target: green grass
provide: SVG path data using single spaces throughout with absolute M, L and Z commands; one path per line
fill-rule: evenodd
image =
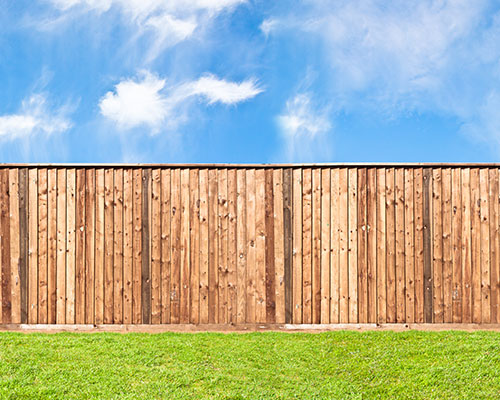
M 0 398 L 25 399 L 159 399 L 370 399 L 374 398 L 405 399 L 475 399 L 500 397 L 500 334 L 491 332 L 411 332 L 335 332 L 316 334 L 259 333 L 243 334 L 202 333 L 198 334 L 34 334 L 0 333 Z

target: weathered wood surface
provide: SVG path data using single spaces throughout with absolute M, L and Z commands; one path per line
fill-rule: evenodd
M 405 323 L 410 324 L 496 324 L 500 322 L 500 297 L 499 166 L 473 165 L 386 165 L 234 166 L 16 166 L 0 168 L 0 190 L 1 324 L 177 324 L 339 324 Z

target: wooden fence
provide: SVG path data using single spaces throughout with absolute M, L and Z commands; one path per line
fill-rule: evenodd
M 385 323 L 500 323 L 499 170 L 498 165 L 412 165 L 247 166 L 4 166 L 0 168 L 0 196 L 1 324 L 221 324 L 292 323 L 296 324 Z

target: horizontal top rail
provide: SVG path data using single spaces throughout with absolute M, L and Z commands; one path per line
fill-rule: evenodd
M 470 163 L 460 162 L 452 163 L 430 162 L 417 163 L 391 162 L 332 162 L 328 163 L 248 163 L 244 164 L 230 163 L 0 163 L 0 168 L 197 168 L 201 169 L 206 168 L 340 168 L 344 167 L 349 168 L 382 168 L 386 167 L 393 168 L 465 168 L 500 168 L 500 163 Z

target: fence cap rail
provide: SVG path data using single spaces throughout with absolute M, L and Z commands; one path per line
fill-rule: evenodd
M 208 168 L 245 168 L 249 169 L 256 168 L 355 168 L 458 168 L 500 168 L 500 163 L 473 163 L 459 162 L 453 163 L 431 162 L 424 162 L 420 163 L 416 162 L 407 163 L 403 162 L 328 162 L 326 163 L 250 163 L 243 164 L 233 163 L 0 163 L 0 168 L 197 168 L 201 169 Z

